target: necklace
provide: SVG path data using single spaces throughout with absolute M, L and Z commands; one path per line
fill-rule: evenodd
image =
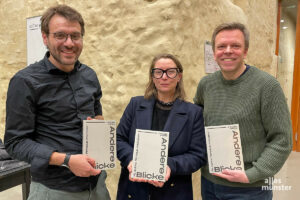
M 157 99 L 157 103 L 163 106 L 169 106 L 167 107 L 173 106 L 173 105 L 175 101 L 169 102 L 164 102 Z

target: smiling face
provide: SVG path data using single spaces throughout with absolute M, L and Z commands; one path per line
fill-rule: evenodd
M 159 100 L 167 102 L 168 101 L 172 101 L 175 93 L 177 84 L 180 80 L 182 76 L 181 72 L 180 74 L 179 72 L 175 78 L 169 78 L 165 72 L 162 77 L 160 79 L 152 78 L 152 79 L 157 91 L 158 97 Z M 168 58 L 162 58 L 158 60 L 157 60 L 154 66 L 154 68 L 165 70 L 172 68 L 177 68 L 177 67 L 173 60 Z
M 236 79 L 237 78 L 242 74 L 245 69 L 244 60 L 246 58 L 247 52 L 248 51 L 245 47 L 245 41 L 243 33 L 239 30 L 237 29 L 233 29 L 235 30 L 224 30 L 220 32 L 216 35 L 215 42 L 214 53 L 214 57 L 216 61 L 220 67 L 223 75 L 225 79 L 232 80 Z
M 69 72 L 73 70 L 75 62 L 77 61 L 81 53 L 83 45 L 82 39 L 75 42 L 72 41 L 70 36 L 68 36 L 67 40 L 63 42 L 57 41 L 53 33 L 57 33 L 61 32 L 63 33 L 70 34 L 81 33 L 81 28 L 80 24 L 76 21 L 70 21 L 63 17 L 59 15 L 54 15 L 51 19 L 49 23 L 49 35 L 42 33 L 43 40 L 44 44 L 49 48 L 50 54 L 49 61 L 62 71 Z

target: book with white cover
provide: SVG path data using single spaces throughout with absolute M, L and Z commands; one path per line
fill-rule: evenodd
M 83 154 L 87 154 L 96 161 L 96 165 L 95 169 L 99 169 L 103 170 L 114 169 L 116 166 L 116 122 L 112 120 L 83 120 L 83 137 L 82 150 Z
M 209 171 L 211 173 L 220 173 L 223 169 L 237 170 L 244 171 L 244 166 L 242 150 L 240 135 L 239 126 L 238 124 L 231 124 L 233 125 L 209 126 L 205 127 L 206 142 L 207 148 L 208 159 Z
M 133 157 L 132 166 L 132 172 L 131 174 L 132 178 L 143 178 L 141 179 L 160 181 L 164 182 L 166 173 L 167 166 L 168 150 L 169 136 L 169 132 L 136 129 Z

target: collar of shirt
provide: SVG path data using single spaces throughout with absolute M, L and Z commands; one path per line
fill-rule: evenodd
M 68 73 L 61 70 L 59 69 L 53 64 L 49 61 L 50 52 L 48 51 L 47 51 L 44 58 L 45 63 L 47 70 L 49 73 L 60 74 L 68 74 Z M 70 72 L 69 73 L 72 73 L 78 71 L 80 69 L 81 65 L 80 61 L 77 60 L 75 64 L 74 69 Z

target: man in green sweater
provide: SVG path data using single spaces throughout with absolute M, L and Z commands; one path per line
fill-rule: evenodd
M 213 126 L 222 125 L 239 124 L 243 156 L 245 171 L 223 170 L 222 173 L 210 174 L 208 166 L 202 167 L 202 186 L 202 200 L 233 199 L 257 199 L 261 200 L 266 199 L 272 199 L 272 190 L 265 190 L 262 186 L 267 185 L 267 181 L 269 177 L 273 177 L 280 169 L 286 160 L 292 148 L 292 132 L 290 114 L 286 102 L 284 94 L 277 80 L 267 73 L 262 71 L 255 67 L 244 64 L 244 60 L 247 54 L 249 43 L 249 32 L 243 24 L 237 23 L 230 23 L 226 24 L 222 24 L 215 29 L 212 38 L 212 45 L 214 53 L 214 57 L 221 70 L 204 77 L 199 83 L 196 94 L 194 98 L 194 103 L 204 107 L 204 116 L 205 126 Z

